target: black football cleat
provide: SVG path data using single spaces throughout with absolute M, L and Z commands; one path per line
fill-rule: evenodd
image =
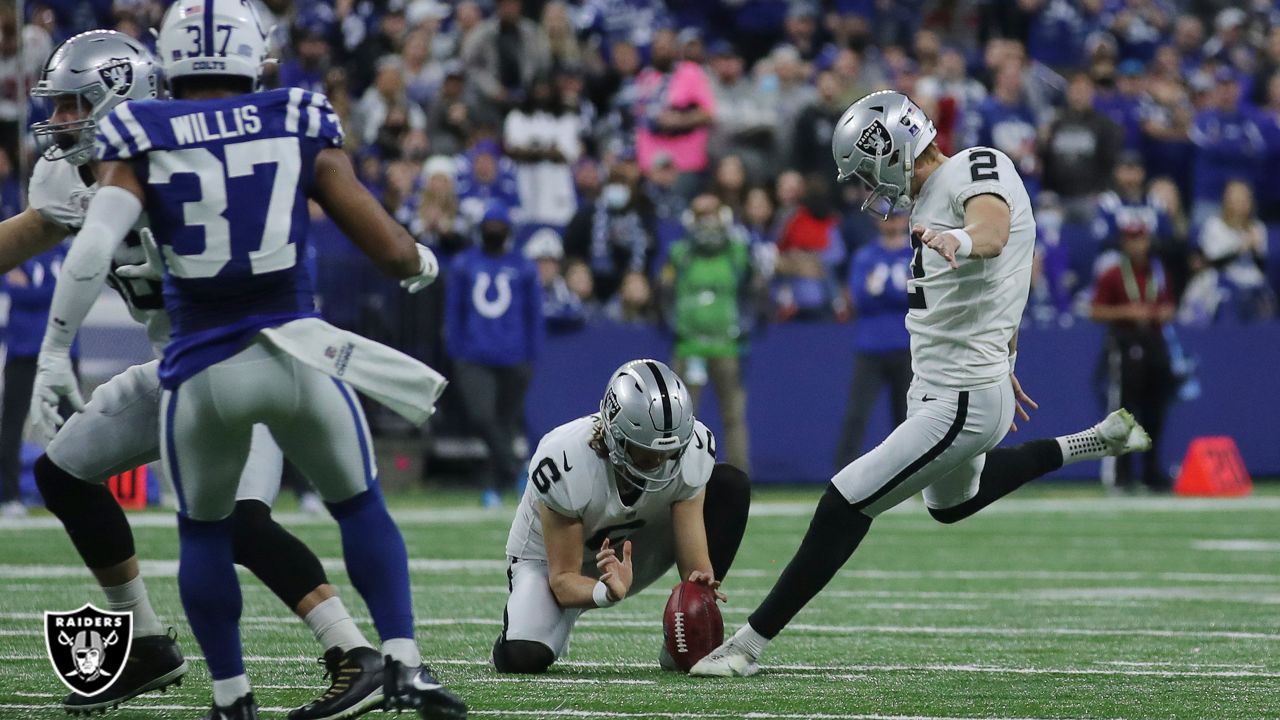
M 204 716 L 203 720 L 259 720 L 258 709 L 253 693 L 249 692 L 228 706 L 219 706 L 214 704 L 209 712 Z
M 430 668 L 424 665 L 409 667 L 387 656 L 384 663 L 384 710 L 398 710 L 409 709 L 418 710 L 422 720 L 465 720 L 467 713 L 466 705 L 460 698 L 442 685 L 435 677 Z
M 379 652 L 369 647 L 360 647 L 345 651 L 335 647 L 328 650 L 320 661 L 325 667 L 326 676 L 331 680 L 330 687 L 317 699 L 290 712 L 288 720 L 344 720 L 356 717 L 383 706 L 383 658 Z
M 142 694 L 158 690 L 165 693 L 170 686 L 180 685 L 182 678 L 188 671 L 188 665 L 176 641 L 176 635 L 171 627 L 167 635 L 146 636 L 133 638 L 129 656 L 120 672 L 120 677 L 106 691 L 89 698 L 73 691 L 63 700 L 63 708 L 69 714 L 75 715 L 106 712 Z

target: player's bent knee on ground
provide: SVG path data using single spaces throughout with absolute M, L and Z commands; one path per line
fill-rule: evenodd
M 132 533 L 122 510 L 108 489 L 100 484 L 82 481 L 60 468 L 46 455 L 41 455 L 34 465 L 33 472 L 36 484 L 49 511 L 58 517 L 87 567 L 96 569 L 112 567 L 135 555 Z
M 541 642 L 526 640 L 506 640 L 499 638 L 494 644 L 492 660 L 498 673 L 525 674 L 542 674 L 555 662 L 555 655 L 553 650 Z

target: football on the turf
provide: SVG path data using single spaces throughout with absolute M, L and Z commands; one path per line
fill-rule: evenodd
M 681 671 L 688 672 L 690 668 L 724 641 L 724 628 L 722 616 L 713 590 L 704 584 L 685 581 L 674 587 L 665 609 L 663 624 L 666 649 Z

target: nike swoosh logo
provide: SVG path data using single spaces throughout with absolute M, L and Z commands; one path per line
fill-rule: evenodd
M 567 451 L 564 451 L 562 455 L 564 469 L 566 472 L 572 470 L 572 466 L 569 463 L 567 456 Z
M 929 395 L 924 395 L 922 398 L 922 402 L 928 402 L 938 399 L 936 398 L 927 396 Z
M 421 691 L 432 691 L 440 689 L 443 687 L 441 684 L 424 682 L 421 680 L 419 675 L 414 675 L 411 682 L 412 687 L 416 690 Z

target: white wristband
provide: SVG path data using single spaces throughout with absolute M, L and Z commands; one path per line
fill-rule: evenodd
M 1017 356 L 1017 352 L 1009 353 L 1009 366 L 1011 375 L 1015 371 Z
M 957 258 L 968 258 L 972 252 L 973 246 L 973 241 L 971 237 L 963 228 L 949 231 L 959 242 L 959 247 L 955 254 Z
M 619 601 L 610 600 L 608 596 L 609 590 L 608 586 L 603 581 L 598 581 L 594 587 L 593 592 L 593 600 L 597 608 L 606 608 L 615 605 Z

